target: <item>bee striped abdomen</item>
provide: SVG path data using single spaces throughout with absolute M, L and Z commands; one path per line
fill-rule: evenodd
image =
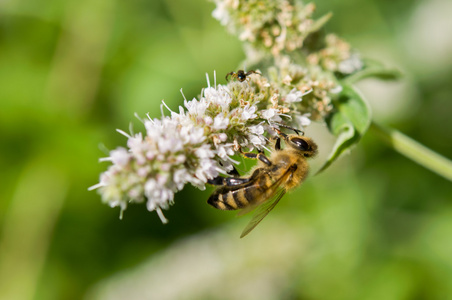
M 248 185 L 230 187 L 232 186 L 225 186 L 219 189 L 211 195 L 207 202 L 214 207 L 221 210 L 235 210 L 243 208 L 255 203 L 264 195 L 267 189 L 267 186 L 271 185 L 271 180 L 268 175 L 266 177 L 265 175 L 260 178 L 260 180 Z
M 239 189 L 237 190 L 231 190 L 212 194 L 208 200 L 208 204 L 209 204 L 218 209 L 223 210 L 236 210 L 248 205 L 249 201 L 245 198 L 243 189 Z

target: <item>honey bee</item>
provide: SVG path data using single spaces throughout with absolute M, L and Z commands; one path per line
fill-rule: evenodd
M 274 129 L 278 134 L 275 144 L 275 151 L 272 152 L 270 158 L 267 158 L 263 152 L 256 153 L 242 153 L 245 157 L 258 159 L 258 165 L 251 173 L 250 177 L 239 177 L 238 172 L 234 169 L 230 174 L 238 177 L 217 177 L 208 181 L 211 184 L 220 186 L 212 193 L 207 202 L 212 206 L 221 210 L 232 210 L 243 209 L 238 215 L 242 215 L 256 209 L 254 216 L 243 231 L 240 237 L 242 238 L 252 231 L 268 214 L 277 204 L 286 192 L 300 185 L 307 177 L 309 166 L 306 159 L 317 155 L 317 144 L 309 138 L 301 135 L 298 135 L 299 131 L 294 129 L 297 134 L 292 134 L 288 135 L 283 133 L 278 129 Z M 281 138 L 285 143 L 285 148 L 281 150 Z
M 245 81 L 248 75 L 249 76 L 251 74 L 256 74 L 261 75 L 258 71 L 252 70 L 246 72 L 243 70 L 238 70 L 237 72 L 233 72 L 233 71 L 228 73 L 225 78 L 226 78 L 227 81 L 229 81 L 229 76 L 231 76 L 231 78 L 236 79 L 241 82 Z

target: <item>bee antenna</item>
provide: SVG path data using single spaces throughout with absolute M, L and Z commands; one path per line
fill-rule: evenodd
M 280 123 L 276 122 L 274 123 L 278 125 L 278 126 L 283 127 L 289 129 L 293 131 L 298 135 L 300 135 L 300 132 L 303 137 L 304 135 L 304 131 L 300 130 L 297 129 L 287 125 Z

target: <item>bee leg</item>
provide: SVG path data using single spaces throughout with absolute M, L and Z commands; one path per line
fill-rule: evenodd
M 224 177 L 218 176 L 212 179 L 208 179 L 207 182 L 208 183 L 212 185 L 221 186 L 233 186 L 245 183 L 249 181 L 251 179 L 247 178 L 246 178 L 226 177 Z
M 248 158 L 257 159 L 261 161 L 268 166 L 270 166 L 272 165 L 271 161 L 267 158 L 263 152 L 258 154 L 247 152 L 242 152 L 243 155 Z
M 277 133 L 277 134 L 281 136 L 282 138 L 287 139 L 287 134 L 286 134 L 282 132 L 278 129 L 277 128 L 273 128 L 273 131 L 274 129 Z
M 281 139 L 278 137 L 276 140 L 275 146 L 275 150 L 280 151 L 281 149 Z
M 212 185 L 220 186 L 225 185 L 224 183 L 224 179 L 226 178 L 219 176 L 216 177 L 212 179 L 207 179 L 207 183 L 211 184 Z
M 242 180 L 242 178 L 234 178 L 236 177 L 240 177 L 240 175 L 235 166 L 231 166 L 234 168 L 232 170 L 228 172 L 228 174 L 233 176 L 232 179 L 240 179 L 238 180 L 230 180 L 230 178 L 226 178 L 224 177 L 218 176 L 212 179 L 208 179 L 207 182 L 208 183 L 212 185 L 218 185 L 216 186 L 227 185 L 234 185 L 242 183 L 248 181 L 245 177 L 246 181 Z M 218 163 L 222 166 L 224 165 L 220 162 Z
M 229 177 L 230 178 L 225 178 L 225 185 L 228 186 L 232 186 L 239 185 L 245 183 L 246 183 L 251 179 L 247 178 L 243 178 Z

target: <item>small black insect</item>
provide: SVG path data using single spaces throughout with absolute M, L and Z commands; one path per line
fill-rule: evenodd
M 228 82 L 229 80 L 229 76 L 231 76 L 231 78 L 236 79 L 241 82 L 245 81 L 248 75 L 249 76 L 251 74 L 256 74 L 261 75 L 261 73 L 257 71 L 253 70 L 246 72 L 243 70 L 239 70 L 236 72 L 232 72 L 234 71 L 229 72 L 225 77 Z

